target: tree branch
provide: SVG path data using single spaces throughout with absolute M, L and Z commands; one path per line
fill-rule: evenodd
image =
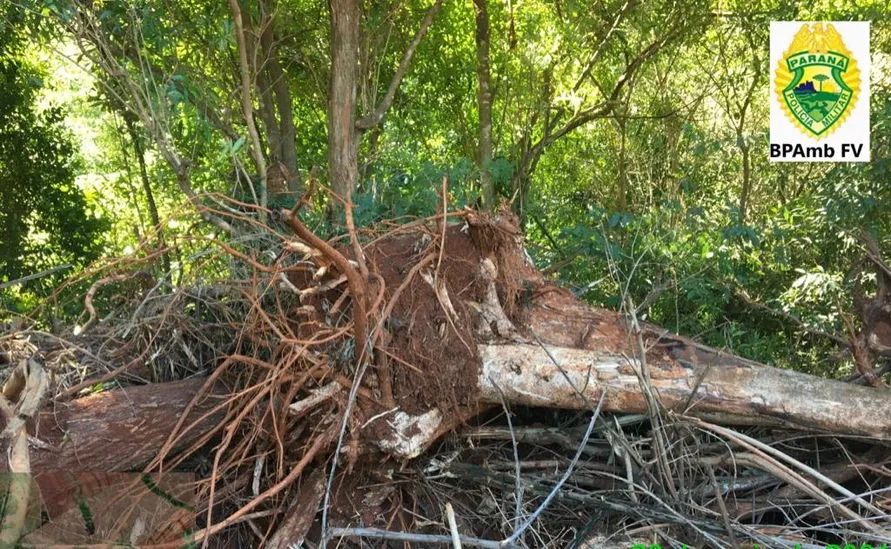
M 237 0 L 229 0 L 229 5 L 232 12 L 240 64 L 241 92 L 243 113 L 251 142 L 251 153 L 260 177 L 261 183 L 258 204 L 261 208 L 265 208 L 267 203 L 266 179 L 267 175 L 266 164 L 257 128 L 254 122 L 253 107 L 251 96 L 251 77 L 247 53 L 247 46 L 244 34 L 244 29 L 241 10 Z
M 444 0 L 436 0 L 426 13 L 416 34 L 404 54 L 382 101 L 374 111 L 356 121 L 356 128 L 360 131 L 365 131 L 381 123 L 392 103 L 403 78 L 407 72 L 416 49 L 429 30 L 436 15 L 444 3 Z
M 606 45 L 632 7 L 636 7 L 636 3 L 630 0 L 626 0 L 604 37 L 600 42 L 573 87 L 573 92 L 577 92 L 586 78 L 590 75 L 590 72 L 604 50 Z
M 629 63 L 607 99 L 599 104 L 578 112 L 574 115 L 560 128 L 553 132 L 548 132 L 529 149 L 528 158 L 523 160 L 522 165 L 526 167 L 550 145 L 555 141 L 590 121 L 608 115 L 624 89 L 631 80 L 635 77 L 637 72 L 646 61 L 661 50 L 671 40 L 680 33 L 676 31 L 667 34 L 649 45 Z

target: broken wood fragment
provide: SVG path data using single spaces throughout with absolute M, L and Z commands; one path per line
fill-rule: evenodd
M 314 470 L 302 484 L 292 506 L 288 510 L 280 526 L 270 539 L 267 545 L 267 549 L 286 549 L 290 547 L 299 547 L 303 544 L 305 537 L 313 522 L 325 491 L 326 470 L 323 466 Z

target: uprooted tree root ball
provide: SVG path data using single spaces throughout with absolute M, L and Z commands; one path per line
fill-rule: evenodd
M 113 264 L 113 272 L 101 272 L 86 294 L 90 316 L 75 336 L 64 339 L 45 333 L 23 331 L 7 345 L 20 345 L 26 335 L 39 343 L 59 382 L 59 407 L 71 407 L 62 401 L 113 379 L 162 381 L 209 372 L 190 402 L 170 405 L 177 414 L 154 420 L 172 431 L 166 440 L 153 441 L 148 433 L 129 433 L 143 447 L 157 441 L 156 454 L 146 465 L 144 453 L 108 449 L 103 464 L 115 463 L 114 470 L 168 470 L 189 466 L 196 458 L 205 463 L 208 478 L 199 485 L 206 527 L 195 535 L 198 540 L 219 532 L 261 509 L 274 509 L 283 520 L 268 521 L 269 528 L 285 523 L 299 480 L 313 471 L 324 471 L 339 441 L 344 455 L 335 486 L 355 484 L 367 467 L 387 456 L 412 457 L 484 407 L 475 396 L 480 366 L 476 335 L 482 309 L 495 294 L 492 272 L 481 271 L 482 255 L 474 239 L 495 242 L 501 227 L 472 213 L 457 215 L 459 223 L 447 223 L 445 217 L 422 220 L 370 239 L 358 263 L 350 246 L 324 244 L 286 211 L 283 220 L 306 239 L 287 238 L 270 226 L 267 235 L 277 235 L 264 253 L 215 240 L 222 252 L 205 261 L 227 263 L 230 277 L 212 282 L 200 281 L 171 292 L 165 281 L 147 281 L 135 262 Z M 36 460 L 40 467 L 77 466 L 77 457 L 69 456 L 68 461 Z M 94 300 L 105 291 L 113 310 L 97 313 Z M 507 222 L 510 232 L 499 237 L 517 246 L 515 222 Z M 498 281 L 499 292 L 516 297 L 520 289 Z M 245 502 L 241 493 L 262 486 Z M 75 358 L 80 372 L 67 366 Z M 333 501 L 349 501 L 335 493 Z M 347 428 L 340 440 L 341 423 Z
M 233 219 L 256 231 L 247 237 L 197 239 L 190 253 L 219 279 L 153 280 L 137 272 L 158 253 L 116 262 L 94 272 L 82 334 L 63 337 L 21 326 L 0 341 L 10 358 L 39 354 L 55 382 L 56 399 L 32 421 L 31 469 L 42 492 L 53 479 L 41 471 L 91 469 L 84 456 L 96 456 L 108 471 L 191 472 L 197 474 L 193 529 L 178 515 L 132 538 L 134 546 L 178 546 L 183 535 L 218 545 L 284 547 L 323 542 L 400 546 L 408 542 L 449 542 L 446 502 L 454 510 L 456 527 L 468 546 L 623 546 L 629 539 L 678 540 L 692 546 L 754 541 L 771 547 L 803 540 L 813 543 L 840 539 L 885 540 L 889 535 L 887 484 L 891 426 L 888 390 L 825 380 L 763 366 L 710 349 L 636 320 L 633 306 L 620 313 L 589 307 L 547 280 L 526 256 L 516 218 L 507 211 L 489 215 L 466 210 L 395 225 L 383 225 L 326 242 L 311 232 L 292 211 L 280 212 L 281 222 L 262 225 L 254 218 Z M 100 530 L 63 543 L 95 544 L 122 537 L 122 531 Z M 83 391 L 109 389 L 112 381 L 125 387 L 83 397 Z M 137 428 L 147 418 L 154 429 Z

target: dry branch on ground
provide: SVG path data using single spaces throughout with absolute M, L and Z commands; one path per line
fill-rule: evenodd
M 630 535 L 689 536 L 709 546 L 742 539 L 776 543 L 786 532 L 760 528 L 772 514 L 744 500 L 763 496 L 769 507 L 782 505 L 770 492 L 777 488 L 789 506 L 782 520 L 793 531 L 809 530 L 815 520 L 878 539 L 888 538 L 888 494 L 873 487 L 888 479 L 891 395 L 886 389 L 843 383 L 753 363 L 637 321 L 635 316 L 591 307 L 546 279 L 525 254 L 516 220 L 507 212 L 489 216 L 467 211 L 349 235 L 352 244 L 318 238 L 290 210 L 281 214 L 296 237 L 283 235 L 283 226 L 269 227 L 262 240 L 266 249 L 217 241 L 229 278 L 166 289 L 160 280 L 102 318 L 92 307 L 88 332 L 69 340 L 51 357 L 76 356 L 96 370 L 95 374 L 57 369 L 61 398 L 47 405 L 38 437 L 49 445 L 31 448 L 33 470 L 90 466 L 109 471 L 179 467 L 194 457 L 207 465 L 196 488 L 200 503 L 196 540 L 238 536 L 242 543 L 280 548 L 299 539 L 357 538 L 402 539 L 390 530 L 451 538 L 456 527 L 466 540 L 503 540 L 531 547 L 584 540 L 578 518 L 591 511 Z M 564 416 L 563 424 L 534 435 L 528 418 L 502 432 L 501 441 L 466 446 L 453 436 L 473 417 L 498 418 L 500 412 L 533 407 L 592 412 L 601 401 L 603 414 L 583 437 L 575 415 Z M 163 379 L 190 371 L 210 374 L 184 382 L 128 387 L 68 401 L 80 388 L 125 375 Z M 436 507 L 448 501 L 456 507 L 456 526 L 449 530 Z M 90 291 L 90 300 L 128 277 L 107 275 L 110 284 Z M 862 482 L 859 491 L 840 483 Z M 323 519 L 313 515 L 321 501 Z

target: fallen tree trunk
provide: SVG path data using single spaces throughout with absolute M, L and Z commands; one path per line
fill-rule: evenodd
M 533 335 L 533 343 L 505 345 L 495 341 L 479 345 L 482 366 L 479 384 L 480 394 L 489 401 L 500 402 L 495 383 L 512 403 L 574 409 L 584 408 L 599 400 L 602 391 L 606 391 L 604 410 L 637 414 L 648 410 L 644 394 L 648 386 L 664 409 L 725 423 L 779 426 L 891 439 L 891 391 L 847 383 L 765 365 L 713 349 L 649 324 L 639 324 L 619 313 L 593 307 L 579 301 L 569 292 L 538 279 L 544 290 L 520 315 L 518 324 Z
M 481 365 L 478 387 L 482 399 L 498 404 L 502 391 L 507 401 L 522 405 L 575 409 L 591 408 L 605 390 L 604 410 L 636 414 L 647 411 L 646 393 L 650 391 L 663 409 L 724 423 L 790 427 L 850 435 L 861 435 L 891 440 L 891 391 L 856 385 L 764 365 L 713 349 L 617 312 L 596 308 L 584 303 L 567 290 L 551 284 L 527 261 L 520 270 L 525 284 L 535 287 L 527 306 L 520 308 L 513 321 L 519 337 L 482 340 L 478 347 Z M 490 301 L 486 304 L 490 309 L 497 306 Z M 500 316 L 497 310 L 488 316 Z
M 863 435 L 881 439 L 891 439 L 891 393 L 864 386 L 855 385 L 761 365 L 729 363 L 697 368 L 679 365 L 653 368 L 649 373 L 649 384 L 664 409 L 726 424 L 752 424 L 816 430 L 840 434 Z M 642 383 L 641 360 L 580 349 L 525 344 L 479 345 L 482 362 L 479 389 L 482 398 L 496 405 L 502 397 L 512 404 L 570 409 L 588 409 L 605 393 L 603 410 L 627 413 L 644 413 L 648 410 Z
M 383 418 L 391 432 L 375 441 L 383 451 L 406 459 L 418 455 L 437 436 L 453 427 L 462 408 L 453 409 L 442 395 L 464 398 L 463 410 L 480 403 L 591 410 L 604 394 L 603 410 L 620 413 L 671 412 L 728 424 L 764 425 L 891 440 L 891 391 L 851 384 L 764 365 L 713 349 L 623 314 L 584 304 L 569 291 L 550 282 L 527 259 L 517 230 L 508 216 L 485 218 L 467 214 L 467 227 L 453 227 L 447 232 L 445 257 L 453 262 L 437 276 L 433 268 L 417 263 L 418 279 L 403 282 L 408 265 L 397 271 L 382 270 L 388 288 L 408 284 L 414 300 L 394 308 L 389 323 L 409 328 L 393 333 L 404 352 L 400 361 L 422 365 L 423 384 L 436 390 L 423 392 L 420 384 L 394 379 L 396 401 L 401 409 Z M 419 249 L 416 243 L 395 241 L 378 257 L 372 252 L 372 263 L 393 262 L 400 249 Z
M 183 381 L 128 387 L 105 392 L 67 402 L 50 403 L 40 414 L 39 419 L 30 431 L 31 470 L 33 474 L 54 471 L 82 471 L 119 472 L 137 470 L 155 456 L 173 430 L 184 411 L 203 384 L 206 379 L 195 378 Z M 175 445 L 177 449 L 190 445 L 218 424 L 226 410 L 208 413 L 222 401 L 218 398 L 208 397 L 197 403 L 190 412 L 185 425 L 197 420 L 194 427 L 184 433 Z
M 365 246 L 339 250 L 320 240 L 294 218 L 290 224 L 305 243 L 287 241 L 285 249 L 303 256 L 298 263 L 266 266 L 233 249 L 230 253 L 254 266 L 252 283 L 232 282 L 245 293 L 245 301 L 223 300 L 216 304 L 221 318 L 237 319 L 216 356 L 228 355 L 212 374 L 233 389 L 225 402 L 212 396 L 193 405 L 177 444 L 196 448 L 222 430 L 211 478 L 229 483 L 202 502 L 210 519 L 223 505 L 236 504 L 237 510 L 194 535 L 199 541 L 243 520 L 266 517 L 272 506 L 287 512 L 270 520 L 271 545 L 292 545 L 308 535 L 320 500 L 327 516 L 354 519 L 359 501 L 364 523 L 389 515 L 387 500 L 400 510 L 403 494 L 390 490 L 358 498 L 362 486 L 393 485 L 392 470 L 368 480 L 352 475 L 370 454 L 375 465 L 383 454 L 407 460 L 420 454 L 435 440 L 483 410 L 507 404 L 585 410 L 602 401 L 604 411 L 635 414 L 653 412 L 729 423 L 803 429 L 872 438 L 872 442 L 891 440 L 891 393 L 766 366 L 712 349 L 620 313 L 589 306 L 543 277 L 526 256 L 515 220 L 503 215 L 481 216 L 467 210 L 461 224 L 397 228 Z M 126 471 L 140 468 L 160 452 L 204 380 L 123 389 L 56 405 L 42 414 L 30 442 L 34 474 L 53 480 L 52 471 Z M 797 477 L 772 461 L 752 459 L 746 466 L 761 469 L 823 505 L 831 502 L 813 483 Z M 666 453 L 661 438 L 635 429 L 647 451 L 626 462 L 629 474 L 647 477 L 653 456 Z M 589 446 L 602 456 L 614 451 L 609 433 L 600 433 L 596 446 L 589 443 L 593 419 L 566 474 Z M 687 449 L 670 463 L 683 478 L 702 473 Z M 702 451 L 706 437 L 693 428 L 667 431 Z M 200 316 L 187 313 L 172 317 L 199 333 L 205 328 Z M 609 503 L 610 513 L 639 509 L 634 485 L 630 491 L 632 502 Z M 610 485 L 597 484 L 590 465 L 586 483 L 613 491 L 620 469 L 608 470 Z M 667 468 L 641 486 L 675 481 Z M 276 285 L 257 285 L 258 271 L 274 273 Z M 860 521 L 858 514 L 833 501 L 830 510 Z M 710 451 L 708 466 L 738 462 Z M 602 496 L 576 494 L 585 505 L 607 502 Z M 710 482 L 690 484 L 700 490 L 719 489 L 713 474 Z M 154 334 L 177 333 L 163 324 L 150 326 Z M 666 513 L 667 522 L 685 521 L 687 515 Z M 171 294 L 169 310 L 188 304 Z M 336 472 L 348 480 L 326 488 Z M 513 490 L 515 477 L 506 475 Z

